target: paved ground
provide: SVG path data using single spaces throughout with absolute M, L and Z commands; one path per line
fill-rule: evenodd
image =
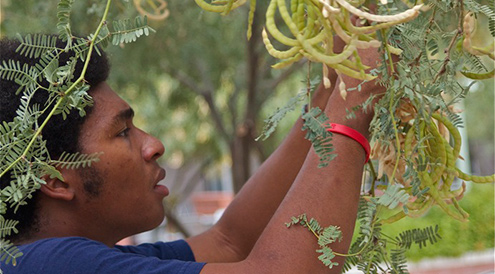
M 440 258 L 430 259 L 415 263 L 410 264 L 408 268 L 410 274 L 495 274 L 495 250 L 491 249 L 483 252 L 478 252 L 468 253 L 459 258 Z M 362 274 L 362 271 L 352 270 L 345 274 Z
M 468 253 L 459 258 L 439 258 L 430 260 L 426 260 L 415 264 L 411 264 L 409 270 L 411 274 L 495 274 L 495 266 L 494 249 L 483 252 Z

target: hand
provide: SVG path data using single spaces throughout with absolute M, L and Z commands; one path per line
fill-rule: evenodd
M 385 88 L 376 84 L 376 80 L 364 82 L 361 80 L 350 77 L 342 74 L 338 81 L 344 81 L 347 90 L 348 89 L 354 88 L 360 85 L 360 89 L 355 89 L 348 92 L 345 100 L 338 91 L 333 92 L 328 101 L 325 111 L 331 122 L 333 122 L 347 125 L 359 131 L 367 138 L 369 134 L 368 129 L 374 114 L 373 107 L 365 110 L 355 110 L 356 118 L 354 119 L 346 119 L 347 111 L 363 103 L 371 96 L 376 96 L 375 103 L 379 100 L 381 94 L 385 93 Z M 378 49 L 370 48 L 371 49 L 358 50 L 362 63 L 370 67 L 370 70 L 376 67 L 381 58 Z M 338 89 L 339 82 L 337 82 L 333 89 Z

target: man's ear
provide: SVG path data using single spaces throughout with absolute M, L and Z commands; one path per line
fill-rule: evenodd
M 61 178 L 55 177 L 51 177 L 48 175 L 43 176 L 44 181 L 45 179 L 46 184 L 42 184 L 40 189 L 42 193 L 51 198 L 69 201 L 73 199 L 75 195 L 75 187 L 72 180 L 75 178 L 75 170 L 64 169 L 61 173 L 64 180 L 61 180 Z

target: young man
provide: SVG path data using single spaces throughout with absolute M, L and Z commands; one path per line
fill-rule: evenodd
M 17 213 L 9 212 L 13 218 L 21 221 L 20 233 L 11 237 L 24 254 L 15 265 L 1 265 L 4 273 L 254 273 L 339 273 L 344 257 L 334 258 L 341 265 L 330 270 L 317 259 L 317 238 L 305 228 L 297 226 L 288 229 L 285 224 L 293 217 L 304 213 L 320 222 L 322 226 L 337 225 L 343 232 L 343 241 L 332 244 L 332 249 L 340 253 L 346 253 L 351 240 L 356 216 L 362 172 L 365 161 L 365 151 L 357 141 L 340 134 L 334 134 L 332 142 L 338 155 L 327 168 L 318 168 L 318 158 L 301 130 L 302 120 L 298 120 L 284 141 L 240 191 L 217 224 L 202 234 L 177 242 L 148 244 L 137 246 L 114 246 L 121 239 L 153 228 L 162 222 L 164 215 L 161 201 L 168 195 L 168 189 L 156 184 L 165 177 L 165 172 L 156 161 L 166 152 L 161 142 L 133 125 L 133 109 L 104 82 L 109 71 L 105 56 L 94 56 L 86 79 L 91 86 L 90 93 L 95 105 L 87 110 L 88 115 L 81 118 L 74 112 L 66 121 L 56 117 L 43 133 L 52 157 L 58 157 L 62 151 L 88 153 L 103 152 L 98 163 L 83 169 L 61 169 L 64 181 L 46 176 L 46 182 L 31 201 Z M 371 93 L 383 91 L 371 81 L 362 86 L 361 92 L 350 92 L 344 101 L 337 91 L 332 93 L 320 86 L 314 95 L 313 105 L 323 109 L 332 122 L 350 127 L 367 137 L 372 111 L 357 113 L 357 119 L 345 120 L 346 110 L 365 101 Z M 2 121 L 10 121 L 15 114 L 19 98 L 15 96 L 16 84 L 1 79 L 1 100 L 0 117 Z M 2 60 L 13 59 L 32 62 L 14 53 L 17 42 L 2 40 L 0 46 Z M 372 50 L 361 56 L 365 64 L 374 66 L 378 55 Z M 348 87 L 356 86 L 360 81 L 344 77 Z M 333 87 L 337 86 L 335 72 L 328 74 Z M 47 99 L 40 94 L 37 103 Z M 2 188 L 7 183 L 2 177 Z

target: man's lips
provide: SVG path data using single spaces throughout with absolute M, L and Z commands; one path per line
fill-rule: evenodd
M 160 169 L 159 176 L 158 174 L 157 182 L 153 189 L 155 192 L 160 194 L 164 196 L 168 196 L 169 194 L 169 189 L 164 185 L 160 185 L 159 182 L 163 180 L 165 178 L 166 174 L 165 170 L 164 169 Z
M 165 169 L 161 168 L 158 175 L 157 183 L 164 179 L 166 175 L 166 173 Z
M 154 192 L 164 196 L 168 196 L 169 194 L 169 189 L 164 185 L 156 185 L 153 189 Z

